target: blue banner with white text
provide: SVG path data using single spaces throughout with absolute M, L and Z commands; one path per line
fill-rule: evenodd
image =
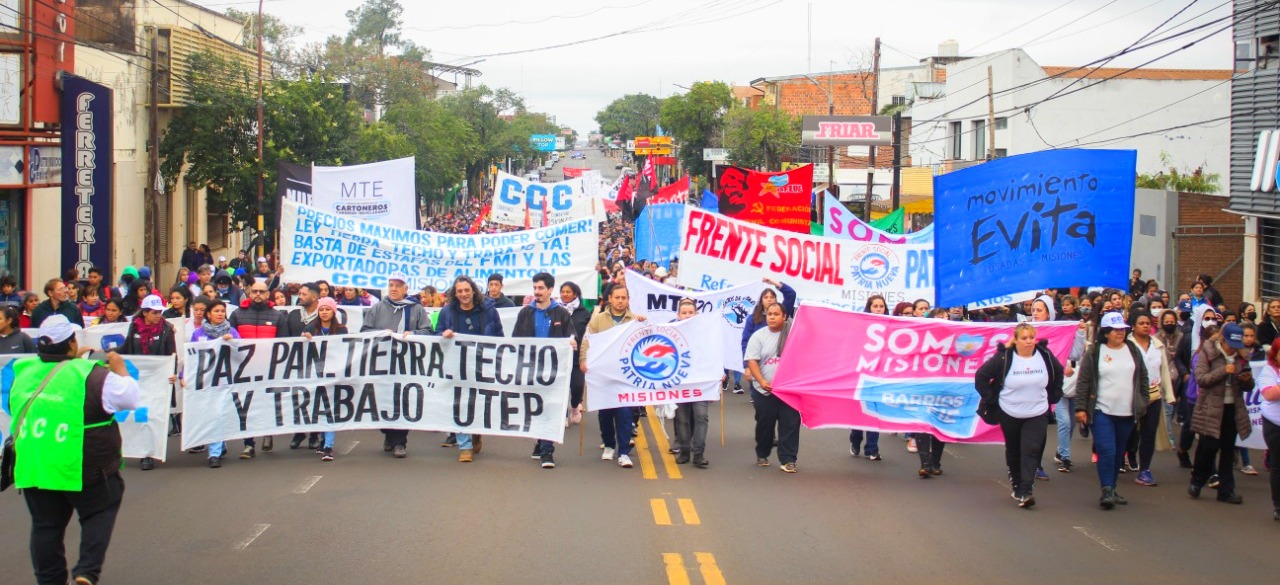
M 635 251 L 637 259 L 653 261 L 661 266 L 668 266 L 671 260 L 675 258 L 681 242 L 680 227 L 684 220 L 687 206 L 683 203 L 667 203 L 646 206 L 635 221 Z
M 1000 295 L 1032 290 L 1078 286 L 1110 286 L 1124 289 L 1127 285 L 1132 242 L 1136 164 L 1136 151 L 1076 149 L 1048 151 L 1005 158 L 935 177 L 935 244 L 937 306 L 954 307 Z

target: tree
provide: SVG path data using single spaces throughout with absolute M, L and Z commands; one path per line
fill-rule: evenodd
M 294 42 L 303 34 L 303 28 L 288 24 L 278 17 L 264 13 L 262 33 L 263 45 L 263 51 L 272 61 L 287 63 L 294 57 Z M 241 36 L 241 45 L 253 51 L 257 50 L 258 31 L 257 22 L 258 14 L 230 8 L 226 12 L 227 17 L 243 23 L 243 30 Z
M 523 99 L 506 88 L 495 90 L 483 85 L 446 96 L 441 100 L 445 107 L 462 120 L 471 130 L 473 138 L 465 164 L 465 173 L 469 193 L 480 193 L 483 174 L 490 165 L 503 161 L 508 157 L 521 154 L 508 131 L 508 122 L 501 117 L 510 111 L 512 116 L 525 113 Z
M 642 93 L 626 95 L 613 101 L 595 116 L 601 132 L 608 136 L 615 136 L 624 141 L 640 136 L 650 136 L 656 133 L 656 127 L 660 119 L 661 99 Z
M 446 190 L 456 185 L 465 178 L 464 171 L 475 150 L 474 137 L 466 123 L 441 103 L 424 97 L 403 101 L 390 106 L 380 126 L 386 126 L 403 136 L 410 149 L 407 153 L 415 156 L 417 185 L 421 203 L 426 203 L 432 200 L 441 200 Z
M 361 6 L 347 12 L 346 16 L 352 27 L 347 36 L 347 42 L 359 46 L 371 47 L 375 55 L 384 55 L 387 47 L 400 47 L 403 8 L 397 0 L 364 0 Z
M 801 141 L 799 120 L 786 112 L 773 108 L 751 109 L 737 106 L 729 112 L 725 120 L 725 147 L 730 150 L 733 162 L 741 166 L 771 170 L 780 169 L 783 158 L 792 156 L 799 147 Z
M 1137 175 L 1136 187 L 1143 188 L 1173 191 L 1183 193 L 1197 193 L 1212 194 L 1220 191 L 1220 175 L 1216 173 L 1205 173 L 1202 166 L 1190 171 L 1179 171 L 1172 161 L 1172 157 L 1166 152 L 1162 151 L 1160 155 L 1161 165 L 1168 168 L 1168 172 L 1162 171 L 1155 174 L 1145 173 Z
M 343 164 L 355 158 L 353 138 L 359 135 L 360 114 L 355 105 L 345 99 L 342 87 L 320 78 L 272 82 L 264 87 L 264 159 L 257 159 L 257 101 L 256 74 L 238 62 L 225 60 L 208 53 L 193 54 L 187 83 L 190 89 L 190 101 L 176 113 L 160 143 L 161 174 L 170 187 L 183 177 L 191 188 L 210 187 L 208 203 L 211 208 L 227 210 L 236 227 L 254 223 L 258 206 L 258 173 L 264 174 L 264 197 L 274 196 L 278 160 L 329 165 Z M 274 224 L 274 205 L 265 205 L 267 226 Z
M 695 82 L 687 93 L 672 96 L 662 101 L 660 112 L 661 124 L 680 147 L 679 159 L 689 174 L 700 176 L 709 175 L 709 166 L 702 156 L 703 149 L 714 144 L 719 146 L 721 141 L 720 131 L 723 127 L 723 119 L 734 103 L 732 88 L 727 83 L 717 82 Z

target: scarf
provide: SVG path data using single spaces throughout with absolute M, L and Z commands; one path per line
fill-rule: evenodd
M 567 304 L 563 305 L 568 311 L 571 315 L 581 304 L 581 299 L 577 299 Z
M 230 333 L 231 327 L 229 320 L 225 319 L 220 325 L 214 325 L 206 319 L 201 326 L 202 330 L 209 340 L 219 339 L 225 335 Z
M 135 317 L 133 325 L 140 339 L 142 355 L 152 355 L 151 345 L 160 335 L 163 329 L 164 321 L 159 322 L 154 325 L 149 325 L 145 322 L 145 318 L 139 315 Z
M 1041 295 L 1034 300 L 1039 301 L 1046 305 L 1048 318 L 1047 321 L 1054 321 L 1056 317 L 1056 312 L 1053 298 L 1049 295 Z
M 318 309 L 309 314 L 305 308 L 305 307 L 299 310 L 300 315 L 302 324 L 305 326 L 316 320 L 318 317 Z
M 401 332 L 408 331 L 408 322 L 410 314 L 409 311 L 404 310 L 406 307 L 419 304 L 416 300 L 408 297 L 398 301 L 386 297 L 382 301 L 389 304 L 397 312 L 403 311 L 399 330 L 396 332 Z

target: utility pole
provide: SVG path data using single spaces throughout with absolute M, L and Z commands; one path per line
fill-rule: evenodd
M 836 188 L 836 183 L 834 159 L 834 146 L 829 144 L 827 148 L 828 168 L 828 189 L 838 200 L 838 192 Z M 829 66 L 829 70 L 828 77 L 829 81 L 828 98 L 828 116 L 835 116 L 834 99 L 834 61 Z M 825 197 L 818 203 L 819 211 L 819 216 L 818 223 L 823 223 L 826 211 L 825 208 Z
M 892 211 L 896 211 L 900 206 L 901 164 L 901 125 L 902 119 L 901 110 L 894 113 L 892 125 L 893 159 L 892 157 L 893 168 L 892 175 L 891 198 Z
M 151 65 L 150 74 L 148 119 L 149 117 L 149 171 L 150 179 L 149 196 L 146 202 L 146 215 L 151 218 L 149 264 L 153 267 L 153 282 L 160 283 L 160 239 L 159 203 L 161 182 L 159 178 L 159 164 L 158 145 L 159 139 L 158 116 L 158 83 L 159 79 L 158 50 L 158 29 L 150 26 L 150 57 Z
M 876 146 L 869 146 L 869 165 L 867 176 L 865 199 L 865 221 L 870 222 L 871 216 L 873 196 L 874 176 L 877 152 Z M 872 116 L 878 112 L 878 92 L 880 68 L 881 48 L 880 38 L 878 36 L 875 40 L 873 59 L 873 81 L 871 110 Z
M 264 0 L 259 0 L 258 17 L 256 22 L 257 34 L 257 74 L 258 78 L 257 91 L 257 156 L 259 170 L 257 184 L 258 195 L 257 208 L 257 227 L 259 238 L 257 257 L 264 256 L 266 241 L 264 229 L 264 171 L 263 167 L 264 153 L 264 114 L 263 91 L 263 4 Z
M 988 77 L 988 104 L 989 108 L 987 125 L 988 135 L 988 139 L 987 160 L 994 160 L 995 156 L 995 127 L 993 85 L 992 66 L 989 65 L 987 69 Z

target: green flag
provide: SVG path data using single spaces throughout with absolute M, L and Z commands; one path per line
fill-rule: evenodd
M 875 228 L 890 234 L 902 234 L 904 230 L 903 226 L 905 213 L 903 208 L 899 208 L 887 216 L 871 221 L 870 225 Z
M 823 236 L 824 234 L 824 228 L 823 224 L 811 222 L 810 225 L 810 235 Z

